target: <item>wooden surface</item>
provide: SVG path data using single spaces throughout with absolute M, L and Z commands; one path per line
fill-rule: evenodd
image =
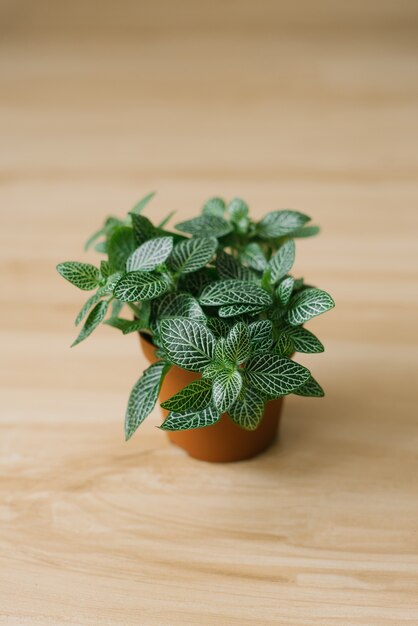
M 0 76 L 1 186 L 0 260 L 1 264 L 0 623 L 9 626 L 175 626 L 179 625 L 266 626 L 395 626 L 418 624 L 417 231 L 418 227 L 417 114 L 418 6 L 416 2 L 207 2 L 5 2 L 1 4 Z M 259 216 L 271 209 L 291 207 L 312 214 L 323 227 L 321 238 L 298 243 L 297 272 L 334 294 L 338 308 L 310 325 L 326 344 L 326 354 L 303 358 L 328 391 L 324 401 L 287 398 L 280 443 L 257 460 L 228 466 L 207 465 L 187 458 L 157 430 L 157 411 L 128 444 L 123 442 L 123 416 L 128 393 L 143 365 L 136 340 L 104 327 L 74 351 L 67 348 L 75 336 L 73 319 L 84 297 L 55 274 L 57 261 L 83 258 L 82 242 L 107 213 L 124 214 L 140 196 L 155 188 L 160 192 L 149 214 L 155 219 L 176 208 L 182 220 L 211 195 L 244 196 Z

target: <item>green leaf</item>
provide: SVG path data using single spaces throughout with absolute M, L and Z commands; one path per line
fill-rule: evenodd
M 75 323 L 76 326 L 83 320 L 85 316 L 92 307 L 94 305 L 98 302 L 100 301 L 103 296 L 98 292 L 97 292 L 91 296 L 86 302 L 78 314 Z
M 194 320 L 183 318 L 175 319 L 163 319 L 160 324 L 161 339 L 163 346 L 171 361 L 184 369 L 194 371 L 202 371 L 211 361 L 213 357 L 216 341 L 214 335 L 205 325 Z
M 272 322 L 269 320 L 260 320 L 252 323 L 248 325 L 248 329 L 253 353 L 260 351 L 267 352 L 270 348 L 273 342 L 272 329 Z
M 169 284 L 167 279 L 160 275 L 156 275 L 149 273 L 137 272 L 126 273 L 119 281 L 115 287 L 114 294 L 117 299 L 123 302 L 137 302 L 143 300 L 151 300 L 161 295 L 169 289 Z
M 228 410 L 236 400 L 242 388 L 242 376 L 238 370 L 228 371 L 225 370 L 220 372 L 213 380 L 212 396 L 214 405 L 220 413 L 222 413 Z
M 294 283 L 294 278 L 289 276 L 282 281 L 276 291 L 276 294 L 283 306 L 286 306 L 289 301 L 292 294 Z
M 258 426 L 264 414 L 264 400 L 258 392 L 250 387 L 245 387 L 234 404 L 229 408 L 228 413 L 232 420 L 241 427 L 247 430 L 255 430 Z
M 292 232 L 292 237 L 297 238 L 305 238 L 317 235 L 320 231 L 320 228 L 317 226 L 308 226 L 300 228 Z
M 232 280 L 216 281 L 205 287 L 200 296 L 199 300 L 201 304 L 211 306 L 218 306 L 230 304 L 271 305 L 272 301 L 270 294 L 253 282 L 230 279 Z
M 244 322 L 240 322 L 232 327 L 225 341 L 225 345 L 224 352 L 226 357 L 235 364 L 241 364 L 249 357 L 251 350 L 251 343 L 249 331 L 247 326 Z
M 144 320 L 140 319 L 136 320 L 130 320 L 122 318 L 116 317 L 111 317 L 103 323 L 110 326 L 122 331 L 124 335 L 142 330 L 144 327 Z
M 274 353 L 284 357 L 290 358 L 295 350 L 294 344 L 289 336 L 286 332 L 282 332 L 280 335 L 274 348 Z
M 268 308 L 267 305 L 238 304 L 233 304 L 219 307 L 218 313 L 221 318 L 228 318 L 235 317 L 246 314 L 253 315 L 260 313 Z
M 251 281 L 254 276 L 249 269 L 245 267 L 236 259 L 222 250 L 218 255 L 216 261 L 216 269 L 221 279 L 237 279 Z
M 153 409 L 156 403 L 163 379 L 169 368 L 169 366 L 163 362 L 157 362 L 146 369 L 141 377 L 133 387 L 128 403 L 125 419 L 125 437 L 127 441 L 132 436 L 139 426 L 150 413 Z
M 170 254 L 173 248 L 173 237 L 158 237 L 145 242 L 136 249 L 129 257 L 126 264 L 126 269 L 128 272 L 135 271 L 142 271 L 147 272 L 153 270 L 164 262 Z
M 177 211 L 173 210 L 158 224 L 158 229 L 160 229 L 164 228 L 173 216 L 174 216 L 176 212 Z
M 286 333 L 290 338 L 294 345 L 295 350 L 301 353 L 320 353 L 324 351 L 324 346 L 314 334 L 308 330 L 302 327 L 290 327 L 286 329 Z
M 241 253 L 240 256 L 241 260 L 253 269 L 263 272 L 268 266 L 268 262 L 265 255 L 263 250 L 259 244 L 254 242 L 247 245 Z
M 235 198 L 227 205 L 227 212 L 230 216 L 232 221 L 238 224 L 242 219 L 247 218 L 249 210 L 248 206 L 246 202 L 240 198 Z
M 173 396 L 161 404 L 162 408 L 171 411 L 179 413 L 183 413 L 187 411 L 199 411 L 205 408 L 210 404 L 212 391 L 212 381 L 205 379 L 199 379 L 189 384 Z
M 214 333 L 216 337 L 226 337 L 230 329 L 228 323 L 218 317 L 210 317 L 206 318 L 206 322 L 209 329 Z
M 311 218 L 299 212 L 288 210 L 282 210 L 280 211 L 274 211 L 268 214 L 261 220 L 257 226 L 257 230 L 260 237 L 268 239 L 286 236 L 303 226 L 306 222 L 310 221 Z
M 186 291 L 195 296 L 199 295 L 202 289 L 214 279 L 216 279 L 216 275 L 213 279 L 213 272 L 212 268 L 202 268 L 202 269 L 192 273 L 184 275 L 180 279 L 179 286 L 182 290 Z
M 225 210 L 225 203 L 223 199 L 217 197 L 213 197 L 206 202 L 203 207 L 202 211 L 204 215 L 209 215 L 219 217 L 223 217 Z
M 269 263 L 271 284 L 275 284 L 289 272 L 293 265 L 295 257 L 295 245 L 293 240 L 289 240 L 282 245 L 271 259 Z
M 158 303 L 156 313 L 158 319 L 169 317 L 180 317 L 199 320 L 204 322 L 206 319 L 202 309 L 196 299 L 192 296 L 186 293 L 177 292 L 175 293 L 167 293 Z
M 155 237 L 159 235 L 158 229 L 155 228 L 149 219 L 142 215 L 138 215 L 134 213 L 130 213 L 135 241 L 136 241 L 136 245 L 134 245 L 134 249 L 139 245 L 143 244 L 146 241 Z
M 170 267 L 175 271 L 184 274 L 194 272 L 204 267 L 212 258 L 217 248 L 218 243 L 216 237 L 197 237 L 178 243 L 174 248 L 169 260 Z
M 323 313 L 333 308 L 336 305 L 330 295 L 326 292 L 316 288 L 309 288 L 300 292 L 291 299 L 287 313 L 287 321 L 293 326 L 298 326 Z
M 125 269 L 127 260 L 137 246 L 132 228 L 127 226 L 122 226 L 117 228 L 110 238 L 108 245 L 108 256 L 111 267 L 117 270 L 124 271 Z
M 138 214 L 142 212 L 142 211 L 149 202 L 155 195 L 156 192 L 152 192 L 147 195 L 137 202 L 131 210 L 131 213 Z
M 106 314 L 108 306 L 108 301 L 101 301 L 94 307 L 87 318 L 87 319 L 77 338 L 73 343 L 71 347 L 73 347 L 77 345 L 88 337 L 103 320 Z
M 100 277 L 98 268 L 90 264 L 70 261 L 58 264 L 56 269 L 60 275 L 72 284 L 79 288 L 79 289 L 88 291 L 96 288 L 99 284 Z
M 107 261 L 102 260 L 100 263 L 100 275 L 102 279 L 107 280 L 111 274 L 111 267 L 109 262 Z
M 277 397 L 291 393 L 306 382 L 310 375 L 310 373 L 308 369 L 286 358 L 271 354 L 266 353 L 254 355 L 247 363 L 245 370 L 249 383 L 264 394 L 270 397 Z
M 188 430 L 190 429 L 201 428 L 213 425 L 219 420 L 220 414 L 213 405 L 210 406 L 198 412 L 189 411 L 184 413 L 169 413 L 166 419 L 163 423 L 160 428 L 164 430 L 171 431 Z
M 311 376 L 306 383 L 294 391 L 296 395 L 308 397 L 323 397 L 325 394 L 323 389 L 315 379 Z
M 191 234 L 194 236 L 201 236 L 205 237 L 212 236 L 218 238 L 223 236 L 231 232 L 232 228 L 231 224 L 221 217 L 213 215 L 203 215 L 176 225 L 177 230 Z

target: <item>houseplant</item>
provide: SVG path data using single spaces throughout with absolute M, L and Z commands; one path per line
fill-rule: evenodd
M 134 386 L 129 399 L 125 421 L 125 435 L 128 440 L 153 409 L 159 396 L 165 418 L 161 426 L 175 443 L 185 448 L 191 456 L 213 461 L 237 460 L 252 456 L 266 448 L 275 437 L 283 396 L 293 393 L 300 396 L 320 397 L 325 394 L 307 368 L 291 360 L 294 352 L 317 353 L 324 351 L 322 343 L 303 326 L 310 319 L 332 308 L 335 304 L 329 294 L 289 275 L 295 256 L 294 239 L 315 235 L 319 229 L 308 224 L 310 218 L 299 212 L 286 210 L 270 212 L 257 222 L 250 219 L 247 203 L 237 197 L 227 205 L 221 198 L 212 198 L 203 206 L 202 215 L 176 225 L 177 232 L 170 232 L 165 228 L 172 215 L 156 226 L 142 212 L 154 194 L 149 194 L 134 207 L 124 221 L 111 216 L 86 245 L 107 256 L 98 267 L 86 263 L 66 262 L 58 265 L 57 270 L 67 280 L 82 290 L 94 291 L 76 318 L 76 326 L 86 319 L 73 345 L 80 343 L 102 322 L 125 333 L 140 333 L 143 350 L 151 363 Z M 123 308 L 129 315 L 121 316 Z

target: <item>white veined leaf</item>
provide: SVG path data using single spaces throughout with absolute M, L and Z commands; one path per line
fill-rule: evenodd
M 274 347 L 274 353 L 284 357 L 290 358 L 293 353 L 295 352 L 295 348 L 293 343 L 287 332 L 282 332 L 279 337 L 275 346 Z
M 183 413 L 187 411 L 194 411 L 194 412 L 202 410 L 208 406 L 211 400 L 212 388 L 212 384 L 210 380 L 202 378 L 191 383 L 185 387 L 173 396 L 161 404 L 162 408 L 178 413 Z
M 74 342 L 73 341 L 72 347 L 77 345 L 88 337 L 103 320 L 106 314 L 108 306 L 108 301 L 101 301 L 93 308 L 88 317 L 78 336 Z
M 208 284 L 214 280 L 212 273 L 213 272 L 212 268 L 202 268 L 202 269 L 192 273 L 181 276 L 179 286 L 182 290 L 186 291 L 192 295 L 196 296 L 199 295 L 203 288 Z
M 290 299 L 294 286 L 294 282 L 295 282 L 293 277 L 289 276 L 282 281 L 276 290 L 276 294 L 283 306 L 286 306 Z
M 293 240 L 289 240 L 282 245 L 271 259 L 269 263 L 271 284 L 275 284 L 289 272 L 293 265 L 295 257 L 295 245 Z
M 156 192 L 151 192 L 137 202 L 131 210 L 131 213 L 140 214 L 142 211 L 149 202 L 155 195 Z
M 132 251 L 139 245 L 143 244 L 147 240 L 155 238 L 159 235 L 159 231 L 151 222 L 146 216 L 140 215 L 131 212 L 129 215 L 131 216 L 133 232 L 134 236 L 135 244 Z
M 86 291 L 94 289 L 98 286 L 100 277 L 98 268 L 90 264 L 70 261 L 58 264 L 57 266 L 57 270 L 62 277 L 80 289 Z
M 224 214 L 225 210 L 225 203 L 223 199 L 217 197 L 213 197 L 207 201 L 204 205 L 202 210 L 203 214 L 208 215 L 216 216 L 222 218 Z
M 303 385 L 293 392 L 297 395 L 307 397 L 322 397 L 325 395 L 323 389 L 315 379 L 311 376 L 304 385 Z
M 145 242 L 137 248 L 129 257 L 126 264 L 126 268 L 127 272 L 136 271 L 151 271 L 163 263 L 167 259 L 171 252 L 173 247 L 173 237 L 158 237 Z
M 294 362 L 286 358 L 270 354 L 257 354 L 250 358 L 246 366 L 245 371 L 250 384 L 267 396 L 274 398 L 291 393 L 306 382 L 310 375 L 309 370 L 301 365 Z
M 302 327 L 290 327 L 286 329 L 286 333 L 290 338 L 294 345 L 295 350 L 302 353 L 320 353 L 324 351 L 324 346 L 314 334 L 308 330 Z
M 171 431 L 187 430 L 191 429 L 207 427 L 216 423 L 220 417 L 219 411 L 212 405 L 211 405 L 201 411 L 197 412 L 190 411 L 183 413 L 177 413 L 171 412 L 163 423 L 160 428 L 164 430 Z
M 241 364 L 249 357 L 251 350 L 251 342 L 248 327 L 245 323 L 240 322 L 232 327 L 225 341 L 224 354 L 229 360 L 236 364 Z
M 238 279 L 248 281 L 250 281 L 255 277 L 249 269 L 245 267 L 236 259 L 222 250 L 218 255 L 216 261 L 216 269 L 221 279 Z
M 231 280 L 217 281 L 212 283 L 205 287 L 202 292 L 199 299 L 201 304 L 209 306 L 219 306 L 233 304 L 272 305 L 272 300 L 271 295 L 265 290 L 253 282 L 248 281 L 229 279 Z
M 216 337 L 220 338 L 221 337 L 226 337 L 230 329 L 229 324 L 224 320 L 217 317 L 210 317 L 205 319 L 208 327 L 214 333 Z
M 260 351 L 266 352 L 269 350 L 273 342 L 272 327 L 272 322 L 269 320 L 258 320 L 248 325 L 248 329 L 253 353 Z
M 114 294 L 117 299 L 123 302 L 137 302 L 143 300 L 151 300 L 161 295 L 169 289 L 169 283 L 167 279 L 160 275 L 137 271 L 125 274 L 119 281 L 115 287 Z
M 212 236 L 215 237 L 221 237 L 232 231 L 232 225 L 227 221 L 221 217 L 214 215 L 208 215 L 206 214 L 201 216 L 194 218 L 176 225 L 177 230 L 192 234 L 193 236 L 204 237 Z
M 250 387 L 245 387 L 234 404 L 229 408 L 228 413 L 232 420 L 241 427 L 247 430 L 255 430 L 258 426 L 263 416 L 265 407 L 263 398 L 261 396 L 258 392 Z
M 287 312 L 287 321 L 293 326 L 298 326 L 308 321 L 314 317 L 323 313 L 333 308 L 336 305 L 330 295 L 326 292 L 316 288 L 309 288 L 303 290 L 292 298 L 289 304 L 289 308 Z
M 199 320 L 200 321 L 205 322 L 206 318 L 201 307 L 194 297 L 187 293 L 175 292 L 177 293 L 169 293 L 163 296 L 162 298 L 158 303 L 156 312 L 158 319 L 169 317 L 181 317 Z
M 220 306 L 218 313 L 221 318 L 228 318 L 235 317 L 246 314 L 255 315 L 264 311 L 269 307 L 265 305 L 239 304 L 234 304 L 230 305 Z
M 223 370 L 213 380 L 212 394 L 213 402 L 218 411 L 222 413 L 228 410 L 236 400 L 242 388 L 242 376 L 238 370 L 229 371 Z
M 161 338 L 164 349 L 172 362 L 186 370 L 197 371 L 202 371 L 212 360 L 215 348 L 216 341 L 214 335 L 205 325 L 194 320 L 184 318 L 162 319 L 160 325 Z
M 100 292 L 97 292 L 91 296 L 86 302 L 78 314 L 75 323 L 76 326 L 81 322 L 90 310 L 96 303 L 100 301 L 102 297 L 103 296 L 98 293 Z
M 265 255 L 263 250 L 259 244 L 255 242 L 248 244 L 240 254 L 240 259 L 250 267 L 258 271 L 263 272 L 268 266 L 268 262 Z
M 259 236 L 265 239 L 287 236 L 307 223 L 311 218 L 299 212 L 290 210 L 282 210 L 280 211 L 274 211 L 266 215 L 257 225 L 257 229 Z
M 120 226 L 115 230 L 110 239 L 108 245 L 108 251 L 107 249 L 110 265 L 114 270 L 125 271 L 126 264 L 127 260 L 137 246 L 135 239 L 133 228 L 126 226 Z
M 169 264 L 174 271 L 184 274 L 194 272 L 206 266 L 214 255 L 218 244 L 216 237 L 197 237 L 180 242 L 176 245 L 173 250 L 169 260 Z
M 150 413 L 153 409 L 157 400 L 162 382 L 170 366 L 163 362 L 157 362 L 146 369 L 141 377 L 133 387 L 128 403 L 125 419 L 125 437 L 127 441 L 132 436 L 139 426 Z
M 227 212 L 230 216 L 231 220 L 236 223 L 240 222 L 240 220 L 247 218 L 249 210 L 248 206 L 246 202 L 240 198 L 235 198 L 227 205 Z

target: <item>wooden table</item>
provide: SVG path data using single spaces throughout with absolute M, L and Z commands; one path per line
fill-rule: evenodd
M 9 626 L 174 626 L 178 625 L 255 626 L 395 626 L 418 624 L 417 231 L 418 227 L 417 142 L 418 3 L 411 1 L 311 2 L 188 2 L 60 3 L 3 2 L 0 66 L 1 190 L 0 258 L 1 262 L 0 623 Z M 160 191 L 148 214 L 155 219 L 176 208 L 180 220 L 188 217 L 211 195 L 244 196 L 259 216 L 271 209 L 291 207 L 310 213 L 324 227 L 321 238 L 298 242 L 297 272 L 334 294 L 338 308 L 310 325 L 326 343 L 326 355 L 303 358 L 328 391 L 324 401 L 288 398 L 279 444 L 259 459 L 232 465 L 209 465 L 188 459 L 157 430 L 157 410 L 129 443 L 123 441 L 123 416 L 127 395 L 143 364 L 135 339 L 104 327 L 73 352 L 66 348 L 75 336 L 73 319 L 84 297 L 57 276 L 54 267 L 60 260 L 95 258 L 82 252 L 82 243 L 108 213 L 124 214 L 140 196 L 153 189 Z

